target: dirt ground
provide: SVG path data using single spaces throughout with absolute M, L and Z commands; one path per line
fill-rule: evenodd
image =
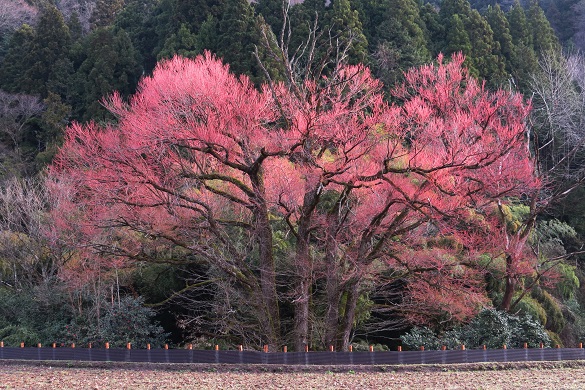
M 451 365 L 381 366 L 269 366 L 247 365 L 181 365 L 112 363 L 0 361 L 0 389 L 174 389 L 372 389 L 576 389 L 585 389 L 585 361 L 465 364 Z

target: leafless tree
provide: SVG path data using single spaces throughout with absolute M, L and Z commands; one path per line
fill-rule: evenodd
M 573 43 L 578 50 L 585 51 L 585 0 L 581 0 L 573 7 L 575 18 L 575 28 L 576 32 L 572 39 Z
M 37 9 L 31 6 L 23 0 L 0 0 L 0 34 L 15 30 L 23 24 L 34 24 L 37 16 Z
M 96 0 L 61 0 L 58 4 L 58 8 L 61 12 L 66 20 L 69 20 L 74 13 L 78 16 L 80 22 L 84 33 L 88 32 L 90 28 L 90 22 L 91 16 L 95 8 L 96 4 Z
M 532 130 L 530 137 L 537 164 L 538 174 L 545 184 L 542 191 L 534 194 L 530 202 L 530 212 L 522 223 L 521 230 L 529 233 L 536 227 L 537 233 L 531 247 L 537 257 L 546 259 L 539 265 L 531 282 L 523 286 L 523 291 L 512 300 L 512 296 L 515 292 L 517 281 L 508 274 L 506 280 L 506 291 L 500 308 L 512 311 L 521 300 L 541 279 L 545 274 L 560 262 L 571 256 L 583 253 L 583 250 L 567 253 L 557 245 L 550 247 L 554 240 L 547 240 L 539 230 L 546 230 L 544 223 L 536 221 L 561 202 L 575 189 L 583 185 L 585 181 L 585 167 L 583 163 L 585 155 L 585 59 L 580 53 L 565 54 L 558 52 L 547 52 L 540 58 L 538 71 L 532 75 L 531 86 L 533 93 L 533 110 L 530 119 Z
M 58 269 L 58 262 L 49 250 L 44 231 L 47 227 L 48 220 L 46 220 L 48 204 L 46 192 L 43 186 L 35 179 L 28 179 L 24 180 L 15 178 L 4 182 L 0 190 L 0 277 L 3 284 L 20 289 L 50 283 L 56 277 Z
M 0 148 L 3 152 L 0 161 L 0 175 L 4 177 L 19 176 L 26 170 L 26 165 L 22 153 L 21 148 L 26 126 L 32 118 L 41 114 L 44 109 L 44 106 L 39 97 L 22 94 L 11 94 L 0 90 Z
M 15 149 L 20 145 L 23 129 L 27 122 L 33 117 L 38 115 L 43 111 L 44 107 L 39 97 L 30 95 L 20 94 L 11 94 L 0 90 L 0 134 L 9 137 Z
M 585 178 L 585 167 L 582 162 L 585 156 L 585 57 L 578 53 L 567 55 L 559 53 L 547 53 L 540 59 L 540 69 L 532 78 L 531 86 L 534 94 L 533 101 L 534 107 L 531 122 L 535 132 L 534 136 L 536 141 L 534 145 L 540 164 L 541 173 L 554 181 L 554 185 L 550 187 L 556 198 L 567 194 L 574 188 L 582 183 Z

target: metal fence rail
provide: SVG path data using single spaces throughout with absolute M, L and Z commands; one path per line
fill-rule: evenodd
M 27 348 L 5 347 L 0 349 L 0 359 L 37 360 L 60 360 L 128 362 L 171 363 L 204 363 L 249 364 L 328 365 L 391 365 L 414 364 L 441 364 L 495 362 L 585 360 L 585 349 L 581 348 L 469 350 L 449 350 L 362 352 L 277 352 L 268 353 L 257 351 L 235 351 L 164 349 L 153 349 L 149 350 L 135 349 L 59 348 Z

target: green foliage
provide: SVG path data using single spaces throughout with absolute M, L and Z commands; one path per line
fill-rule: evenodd
M 124 5 L 124 0 L 96 0 L 95 7 L 92 13 L 90 20 L 91 25 L 92 29 L 101 28 L 109 26 L 114 22 L 115 17 L 117 13 L 121 11 Z
M 165 339 L 167 335 L 163 333 L 163 329 L 157 324 L 152 322 L 155 314 L 154 310 L 144 306 L 143 298 L 124 297 L 120 301 L 104 307 L 105 314 L 99 319 L 99 328 L 95 327 L 90 328 L 88 333 L 85 337 L 90 341 L 93 339 L 98 342 L 109 342 L 112 347 L 124 347 L 129 341 L 134 346 L 143 348 L 149 343 L 154 347 L 161 347 L 164 343 Z
M 445 49 L 445 54 L 452 54 L 457 52 L 461 52 L 468 57 L 471 53 L 472 47 L 470 39 L 463 22 L 461 16 L 457 14 L 452 15 L 448 25 L 447 32 L 446 41 L 447 39 L 447 45 Z
M 381 344 L 371 344 L 366 341 L 362 340 L 357 340 L 351 343 L 352 347 L 355 352 L 368 352 L 371 345 L 372 348 L 373 346 L 373 351 L 388 351 L 389 349 L 387 345 Z
M 35 35 L 34 29 L 28 25 L 24 25 L 19 29 L 13 33 L 7 46 L 7 52 L 0 67 L 0 87 L 6 91 L 11 92 L 19 92 L 22 90 L 21 85 L 24 80 L 24 76 L 30 64 L 28 60 L 32 48 Z
M 557 292 L 564 300 L 568 300 L 574 298 L 576 291 L 580 288 L 580 283 L 579 279 L 576 274 L 576 267 L 574 266 L 563 263 L 559 263 L 556 268 L 559 273 L 561 277 L 560 281 L 557 284 Z
M 367 60 L 367 51 L 368 43 L 362 29 L 362 24 L 358 16 L 358 12 L 352 9 L 349 0 L 334 0 L 330 15 L 330 22 L 333 36 L 337 39 L 339 43 L 343 47 L 351 42 L 348 54 L 348 63 L 352 64 L 363 63 Z
M 542 324 L 547 324 L 547 314 L 545 310 L 539 302 L 530 296 L 524 296 L 520 302 L 515 306 L 515 310 L 521 315 L 529 316 L 538 320 Z
M 511 73 L 513 69 L 511 63 L 513 54 L 515 50 L 512 37 L 510 30 L 510 25 L 498 3 L 495 7 L 489 6 L 485 14 L 486 19 L 489 24 L 494 35 L 494 40 L 498 45 L 498 51 L 505 61 L 505 68 L 508 73 Z
M 483 309 L 468 325 L 446 332 L 442 335 L 438 335 L 428 328 L 420 328 L 416 327 L 406 334 L 400 337 L 404 345 L 411 349 L 418 349 L 421 345 L 428 349 L 438 349 L 444 345 L 452 349 L 464 344 L 467 348 L 481 348 L 484 344 L 488 348 L 498 349 L 505 345 L 512 348 L 522 348 L 525 342 L 531 347 L 538 347 L 541 342 L 546 346 L 550 346 L 551 341 L 549 336 L 542 325 L 531 317 L 526 315 L 514 316 L 507 313 L 493 309 Z
M 548 292 L 540 288 L 534 288 L 532 291 L 532 297 L 536 299 L 542 306 L 547 314 L 547 323 L 545 324 L 546 328 L 558 334 L 564 327 L 566 323 L 560 306 L 556 299 Z
M 572 329 L 575 339 L 581 342 L 585 342 L 585 311 L 581 303 L 573 298 L 566 302 L 567 307 L 570 311 L 573 317 L 572 323 L 568 324 Z
M 517 1 L 507 14 L 507 18 L 509 22 L 511 36 L 514 47 L 510 60 L 512 67 L 512 74 L 521 91 L 528 91 L 530 76 L 538 67 L 537 55 L 534 48 L 532 31 L 523 8 Z
M 431 57 L 428 48 L 428 41 L 424 29 L 424 22 L 420 15 L 418 3 L 411 0 L 387 0 L 379 2 L 367 2 L 366 13 L 372 16 L 369 20 L 370 25 L 367 29 L 371 38 L 370 49 L 373 53 L 373 63 L 376 74 L 389 88 L 399 81 L 403 79 L 403 70 L 429 62 Z M 379 13 L 378 17 L 373 16 Z
M 48 94 L 50 84 L 56 82 L 64 77 L 63 72 L 67 72 L 67 61 L 71 43 L 71 39 L 68 28 L 61 13 L 53 6 L 48 6 L 44 10 L 35 29 L 35 32 L 30 51 L 22 60 L 27 67 L 22 79 L 21 90 L 28 93 L 38 93 L 45 98 Z
M 126 96 L 133 92 L 137 84 L 142 71 L 138 63 L 136 53 L 127 33 L 122 30 L 116 31 L 111 28 L 100 28 L 92 32 L 85 40 L 83 44 L 83 59 L 71 83 L 71 88 L 79 98 L 74 111 L 74 117 L 85 120 L 99 120 L 110 119 L 101 103 L 101 99 L 115 91 L 119 91 L 122 95 Z
M 193 57 L 199 54 L 197 43 L 197 36 L 190 32 L 186 24 L 182 24 L 178 31 L 166 39 L 163 49 L 158 54 L 158 59 L 169 58 L 175 55 L 180 55 L 186 57 Z
M 17 291 L 9 288 L 0 288 L 0 340 L 5 341 L 6 345 L 18 346 L 22 341 L 27 345 L 35 345 L 39 342 L 45 344 L 52 343 L 58 339 L 60 331 L 67 321 L 68 312 L 63 302 L 65 297 L 59 289 L 53 288 L 45 289 L 40 286 L 30 291 L 22 290 Z
M 128 341 L 143 348 L 148 342 L 155 346 L 161 346 L 167 336 L 159 325 L 153 322 L 154 310 L 144 307 L 142 298 L 125 297 L 113 304 L 105 305 L 101 308 L 99 320 L 95 318 L 96 311 L 86 301 L 86 306 L 81 309 L 71 307 L 66 293 L 59 286 L 37 286 L 31 290 L 21 290 L 17 291 L 7 288 L 0 288 L 0 339 L 8 345 L 16 346 L 23 342 L 27 345 L 48 344 L 55 342 L 67 344 L 74 343 L 81 344 L 110 342 L 112 346 L 124 347 Z
M 537 0 L 531 0 L 527 15 L 527 19 L 532 33 L 534 49 L 539 53 L 551 52 L 559 49 L 560 47 L 559 43 L 554 31 L 551 26 Z
M 434 349 L 440 349 L 443 344 L 441 339 L 436 335 L 434 331 L 426 327 L 415 327 L 405 334 L 400 336 L 403 345 L 412 350 L 419 349 L 422 345 L 427 349 L 433 350 Z

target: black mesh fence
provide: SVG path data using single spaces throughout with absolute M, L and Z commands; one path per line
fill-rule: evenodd
M 39 360 L 59 360 L 170 363 L 212 363 L 235 364 L 275 364 L 308 365 L 378 365 L 423 364 L 443 364 L 489 362 L 551 361 L 572 360 L 585 360 L 585 349 L 581 348 L 470 350 L 449 350 L 362 352 L 287 352 L 232 351 L 173 349 L 152 349 L 148 350 L 136 349 L 56 348 L 30 348 L 2 347 L 0 351 L 0 359 Z

